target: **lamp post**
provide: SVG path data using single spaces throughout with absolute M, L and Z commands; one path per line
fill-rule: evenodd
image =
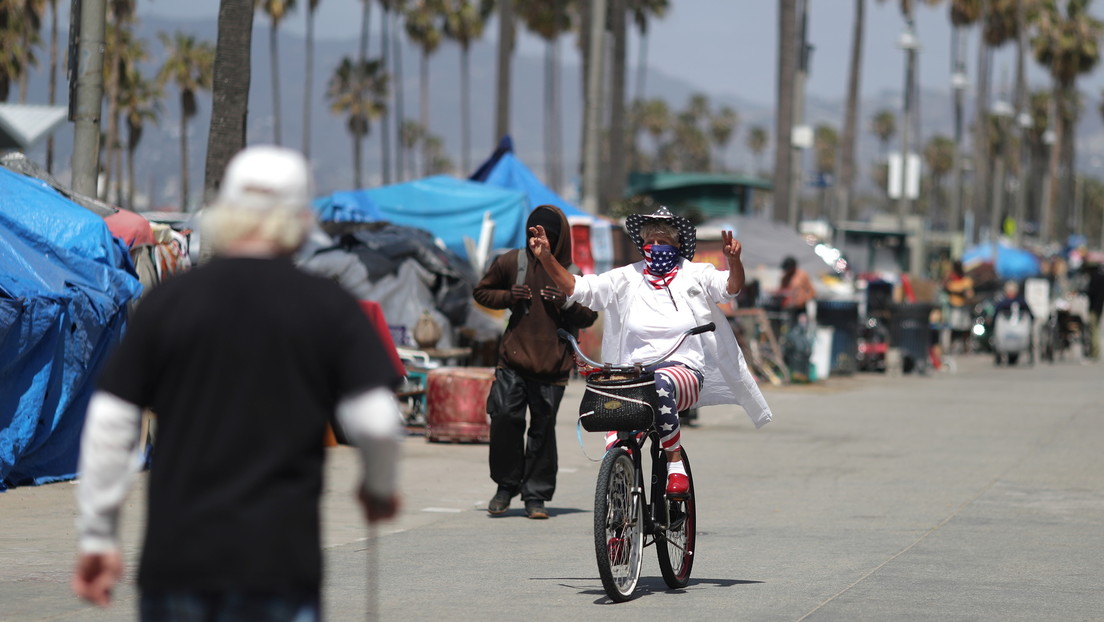
M 1019 176 L 1017 182 L 1016 204 L 1014 211 L 1015 229 L 1013 235 L 1014 242 L 1018 248 L 1023 242 L 1023 231 L 1026 220 L 1026 213 L 1027 197 L 1033 162 L 1030 149 L 1027 143 L 1027 137 L 1034 124 L 1031 115 L 1026 112 L 1021 112 L 1016 119 L 1019 130 L 1020 158 Z
M 909 173 L 910 147 L 909 143 L 912 120 L 916 54 L 920 47 L 915 32 L 914 25 L 911 13 L 906 13 L 906 27 L 898 42 L 898 46 L 905 51 L 906 61 L 903 109 L 903 118 L 901 138 L 901 190 L 898 200 L 898 213 L 899 225 L 903 229 L 910 205 L 909 186 L 910 177 Z
M 952 46 L 954 57 L 951 79 L 951 85 L 954 95 L 954 142 L 955 146 L 953 160 L 952 195 L 948 223 L 948 231 L 954 232 L 959 230 L 962 216 L 963 194 L 963 172 L 964 164 L 962 154 L 962 144 L 964 124 L 964 95 L 968 85 L 968 81 L 965 71 L 966 67 L 964 59 L 964 43 L 960 27 L 955 27 L 952 32 Z

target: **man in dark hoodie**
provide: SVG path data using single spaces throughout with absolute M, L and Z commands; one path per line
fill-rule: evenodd
M 555 433 L 556 414 L 574 363 L 570 348 L 555 335 L 559 327 L 573 332 L 591 325 L 598 316 L 595 312 L 575 304 L 565 305 L 566 297 L 534 257 L 526 244 L 526 248 L 510 250 L 497 258 L 474 289 L 473 297 L 479 304 L 492 309 L 511 309 L 511 315 L 501 341 L 495 378 L 488 398 L 487 409 L 491 420 L 489 457 L 490 475 L 499 487 L 486 508 L 491 515 L 502 515 L 509 507 L 512 498 L 520 494 L 527 516 L 532 519 L 548 518 L 545 502 L 551 500 L 555 489 L 558 461 Z M 572 264 L 570 232 L 566 217 L 558 207 L 544 204 L 532 210 L 525 230 L 541 225 L 547 233 L 554 258 L 566 268 Z M 531 417 L 526 435 L 526 407 Z

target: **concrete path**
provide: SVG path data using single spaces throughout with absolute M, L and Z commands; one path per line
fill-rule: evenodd
M 519 501 L 504 517 L 490 519 L 483 509 L 495 489 L 487 474 L 486 445 L 436 444 L 414 435 L 404 442 L 402 517 L 369 533 L 350 497 L 357 469 L 349 448 L 331 448 L 325 507 L 327 565 L 326 608 L 328 620 L 781 620 L 1104 620 L 1104 365 L 1072 361 L 1006 369 L 979 355 L 957 359 L 956 371 L 920 376 L 863 375 L 831 378 L 818 384 L 765 389 L 776 420 L 758 432 L 738 408 L 703 408 L 699 424 L 682 435 L 693 464 L 699 501 L 699 551 L 690 585 L 683 591 L 667 591 L 649 549 L 637 599 L 614 605 L 604 595 L 594 561 L 591 512 L 595 477 L 602 444 L 595 434 L 577 442 L 573 414 L 583 387 L 569 386 L 557 430 L 561 471 L 549 521 L 526 520 Z M 135 620 L 135 590 L 129 582 L 118 590 L 115 606 L 105 612 L 82 604 L 69 594 L 68 582 L 74 557 L 73 484 L 64 483 L 0 493 L 0 620 Z M 125 512 L 125 547 L 132 572 L 142 524 L 143 490 L 135 490 Z

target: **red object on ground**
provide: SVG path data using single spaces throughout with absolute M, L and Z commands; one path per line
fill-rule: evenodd
M 916 303 L 916 298 L 915 293 L 911 284 L 909 277 L 905 274 L 901 274 L 900 278 L 904 295 L 906 299 L 909 303 Z
M 491 367 L 443 367 L 428 371 L 426 385 L 426 437 L 428 441 L 449 442 L 489 442 L 489 419 L 486 408 L 486 403 L 496 371 Z
M 407 372 L 401 359 L 398 354 L 388 326 L 380 305 L 374 301 L 366 300 L 358 300 L 359 304 L 372 323 L 376 330 L 384 347 L 387 351 L 397 372 L 402 376 L 405 376 Z

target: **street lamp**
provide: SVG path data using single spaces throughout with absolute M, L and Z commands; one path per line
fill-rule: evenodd
M 1026 222 L 1026 214 L 1027 194 L 1031 177 L 1032 163 L 1031 152 L 1027 144 L 1027 137 L 1034 124 L 1030 114 L 1023 111 L 1016 117 L 1019 130 L 1020 156 L 1020 166 L 1015 209 L 1015 227 L 1013 236 L 1016 247 L 1022 244 L 1024 226 Z

